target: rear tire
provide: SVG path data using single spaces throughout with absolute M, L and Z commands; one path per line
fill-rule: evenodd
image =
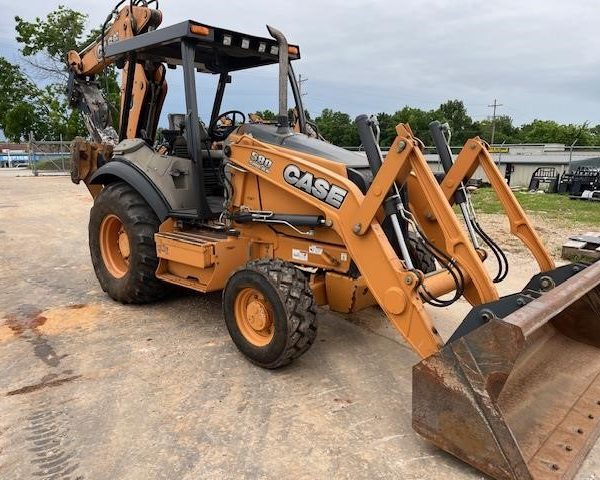
M 231 337 L 238 349 L 252 362 L 264 368 L 273 369 L 286 365 L 306 352 L 314 342 L 317 332 L 316 308 L 306 275 L 291 264 L 280 260 L 263 259 L 250 262 L 231 276 L 223 292 L 223 307 L 225 322 Z
M 138 304 L 151 302 L 162 298 L 168 293 L 169 287 L 155 277 L 155 273 L 158 263 L 154 235 L 158 230 L 160 223 L 159 219 L 141 195 L 129 185 L 123 182 L 118 182 L 106 186 L 96 198 L 90 213 L 89 230 L 89 244 L 92 261 L 96 275 L 103 290 L 114 300 L 127 304 Z

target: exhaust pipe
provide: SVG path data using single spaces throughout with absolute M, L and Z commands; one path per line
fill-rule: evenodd
M 278 124 L 278 128 L 277 133 L 283 134 L 290 133 L 290 124 L 288 114 L 288 101 L 287 97 L 288 93 L 289 58 L 288 53 L 288 44 L 287 40 L 281 31 L 271 26 L 267 25 L 269 33 L 278 43 L 279 67 L 279 101 Z

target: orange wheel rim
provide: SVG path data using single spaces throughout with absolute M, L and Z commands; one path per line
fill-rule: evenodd
M 100 227 L 99 240 L 101 253 L 104 264 L 111 275 L 116 278 L 121 278 L 127 273 L 129 266 L 130 246 L 128 237 L 121 220 L 115 214 L 110 214 L 103 219 Z
M 259 290 L 247 287 L 241 290 L 236 297 L 234 305 L 234 312 L 237 325 L 240 331 L 246 340 L 255 346 L 261 347 L 270 343 L 274 335 L 274 315 L 272 305 Z

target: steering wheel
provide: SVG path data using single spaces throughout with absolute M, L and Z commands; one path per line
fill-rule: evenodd
M 246 123 L 246 117 L 244 113 L 238 110 L 231 110 L 222 113 L 218 116 L 215 122 L 211 127 L 209 133 L 210 138 L 214 141 L 223 141 L 241 124 Z M 228 119 L 231 123 L 226 125 L 224 124 L 218 125 L 218 122 L 223 119 L 229 117 L 227 116 L 232 115 L 232 119 Z M 236 122 L 237 116 L 241 116 L 241 122 Z

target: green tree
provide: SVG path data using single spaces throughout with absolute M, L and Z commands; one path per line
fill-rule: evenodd
M 377 118 L 379 123 L 380 133 L 380 146 L 385 147 L 390 147 L 396 135 L 395 128 L 398 123 L 394 123 L 393 116 L 389 114 L 384 112 L 377 113 Z
M 426 111 L 416 108 L 406 106 L 401 110 L 395 113 L 392 117 L 394 126 L 400 123 L 408 123 L 416 137 L 422 139 L 426 144 L 430 143 L 429 123 L 434 120 L 440 120 L 439 116 L 434 110 Z
M 496 116 L 496 121 L 494 142 L 499 144 L 506 143 L 520 143 L 520 132 L 519 128 L 514 126 L 512 118 L 506 115 Z M 492 122 L 490 118 L 473 123 L 472 136 L 478 135 L 485 140 L 491 141 Z
M 271 122 L 276 120 L 276 114 L 270 110 L 266 109 L 268 110 L 260 111 L 256 111 L 255 114 L 260 117 L 263 121 Z
M 592 145 L 600 145 L 600 124 L 597 125 L 589 129 L 589 132 L 591 136 L 590 140 Z
M 568 145 L 578 138 L 578 145 L 590 145 L 594 139 L 594 135 L 587 126 L 587 124 L 579 125 L 570 124 L 566 125 L 554 121 L 546 120 L 536 120 L 530 123 L 523 125 L 520 130 L 520 138 L 523 143 L 560 143 Z
M 39 117 L 32 104 L 23 102 L 20 102 L 15 105 L 5 113 L 6 121 L 4 128 L 3 129 L 5 136 L 12 141 L 17 142 L 26 139 L 31 131 L 40 133 Z
M 29 81 L 23 72 L 20 67 L 12 64 L 3 57 L 0 57 L 0 128 L 5 132 L 7 128 L 7 117 L 12 121 L 18 120 L 16 113 L 8 117 L 8 113 L 18 106 L 22 110 L 24 104 L 37 92 L 37 88 Z M 11 132 L 19 131 L 19 127 L 15 125 Z
M 358 131 L 356 127 L 348 114 L 330 109 L 324 109 L 321 113 L 315 120 L 321 135 L 328 141 L 338 146 L 351 147 L 358 147 L 361 143 L 358 135 Z
M 37 17 L 31 22 L 17 16 L 15 18 L 17 35 L 16 40 L 22 46 L 21 52 L 36 69 L 53 75 L 67 77 L 66 54 L 71 49 L 80 50 L 86 45 L 82 43 L 90 38 L 84 34 L 87 15 L 65 7 L 61 5 L 55 10 L 49 13 L 45 19 Z
M 448 121 L 452 134 L 452 144 L 462 144 L 472 136 L 473 130 L 473 122 L 471 118 L 468 114 L 463 102 L 459 100 L 449 100 L 440 105 L 438 109 L 434 113 L 435 118 L 443 123 Z
M 42 114 L 47 116 L 44 120 L 48 122 L 47 135 L 51 138 L 58 138 L 61 134 L 66 140 L 78 135 L 86 134 L 86 129 L 79 113 L 73 113 L 65 93 L 68 76 L 66 57 L 68 50 L 80 51 L 99 36 L 100 28 L 87 32 L 85 26 L 88 18 L 86 14 L 63 6 L 58 7 L 44 18 L 36 17 L 32 22 L 20 17 L 15 17 L 17 35 L 16 40 L 21 46 L 21 52 L 37 73 L 55 81 L 41 91 L 39 100 L 44 104 Z M 120 103 L 120 90 L 117 80 L 117 70 L 113 67 L 109 67 L 96 78 L 112 112 L 113 119 L 117 120 Z
M 46 87 L 40 93 L 38 97 L 39 103 L 38 109 L 40 117 L 44 122 L 46 133 L 46 137 L 50 139 L 71 139 L 81 134 L 82 129 L 81 125 L 82 121 L 78 111 L 72 110 L 64 100 L 64 96 L 62 93 L 62 85 L 53 84 Z

